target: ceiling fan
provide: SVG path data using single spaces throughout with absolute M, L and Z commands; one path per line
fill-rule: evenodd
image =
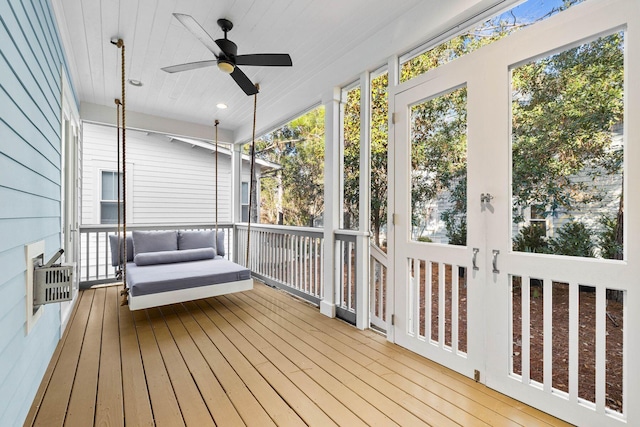
M 260 54 L 237 55 L 237 45 L 227 38 L 227 34 L 233 27 L 233 23 L 226 19 L 218 19 L 217 23 L 224 32 L 224 38 L 214 40 L 198 23 L 192 16 L 184 14 L 174 13 L 173 15 L 197 38 L 214 54 L 217 60 L 208 60 L 175 65 L 162 68 L 164 72 L 173 73 L 216 65 L 220 70 L 230 75 L 245 93 L 250 96 L 258 93 L 258 89 L 237 65 L 258 66 L 292 66 L 292 61 L 289 54 L 264 53 Z

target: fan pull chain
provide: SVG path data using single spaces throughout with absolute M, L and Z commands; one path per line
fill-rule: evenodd
M 252 134 L 250 175 L 249 198 L 247 234 L 246 255 L 245 267 L 249 267 L 250 239 L 251 218 L 254 202 L 253 197 L 254 193 L 253 188 L 254 184 L 255 162 L 255 144 L 256 124 L 257 102 L 257 93 L 254 93 L 254 100 L 253 123 Z M 256 89 L 259 90 L 259 84 L 256 84 Z

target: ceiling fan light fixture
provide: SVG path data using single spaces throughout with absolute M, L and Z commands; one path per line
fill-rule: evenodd
M 230 74 L 234 71 L 235 67 L 230 61 L 219 59 L 217 65 L 220 71 L 224 72 L 225 73 Z

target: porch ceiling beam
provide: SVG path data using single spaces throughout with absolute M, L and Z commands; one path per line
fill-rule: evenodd
M 211 126 L 145 114 L 132 111 L 127 111 L 127 128 L 190 138 L 202 139 L 210 141 L 215 137 L 215 129 L 213 125 L 213 118 Z M 80 105 L 80 118 L 84 121 L 114 126 L 116 125 L 116 112 L 114 107 L 82 102 Z M 233 131 L 219 127 L 218 135 L 220 143 L 233 143 L 234 139 L 234 135 Z

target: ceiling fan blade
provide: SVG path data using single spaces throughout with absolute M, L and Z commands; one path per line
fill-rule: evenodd
M 231 76 L 245 93 L 249 96 L 253 95 L 259 92 L 256 87 L 246 75 L 237 67 L 235 67 L 233 72 L 230 74 Z
M 205 45 L 205 47 L 213 53 L 217 58 L 219 55 L 219 51 L 217 46 L 213 39 L 200 25 L 194 18 L 189 15 L 177 13 L 173 13 L 173 16 L 181 22 L 185 27 L 188 30 Z
M 262 66 L 292 66 L 292 62 L 291 58 L 289 54 L 283 54 L 268 53 L 264 54 L 256 54 L 240 55 L 236 57 L 236 65 Z
M 206 61 L 201 61 L 182 64 L 161 68 L 164 72 L 172 73 L 184 71 L 213 66 L 217 64 L 217 60 L 204 60 Z

